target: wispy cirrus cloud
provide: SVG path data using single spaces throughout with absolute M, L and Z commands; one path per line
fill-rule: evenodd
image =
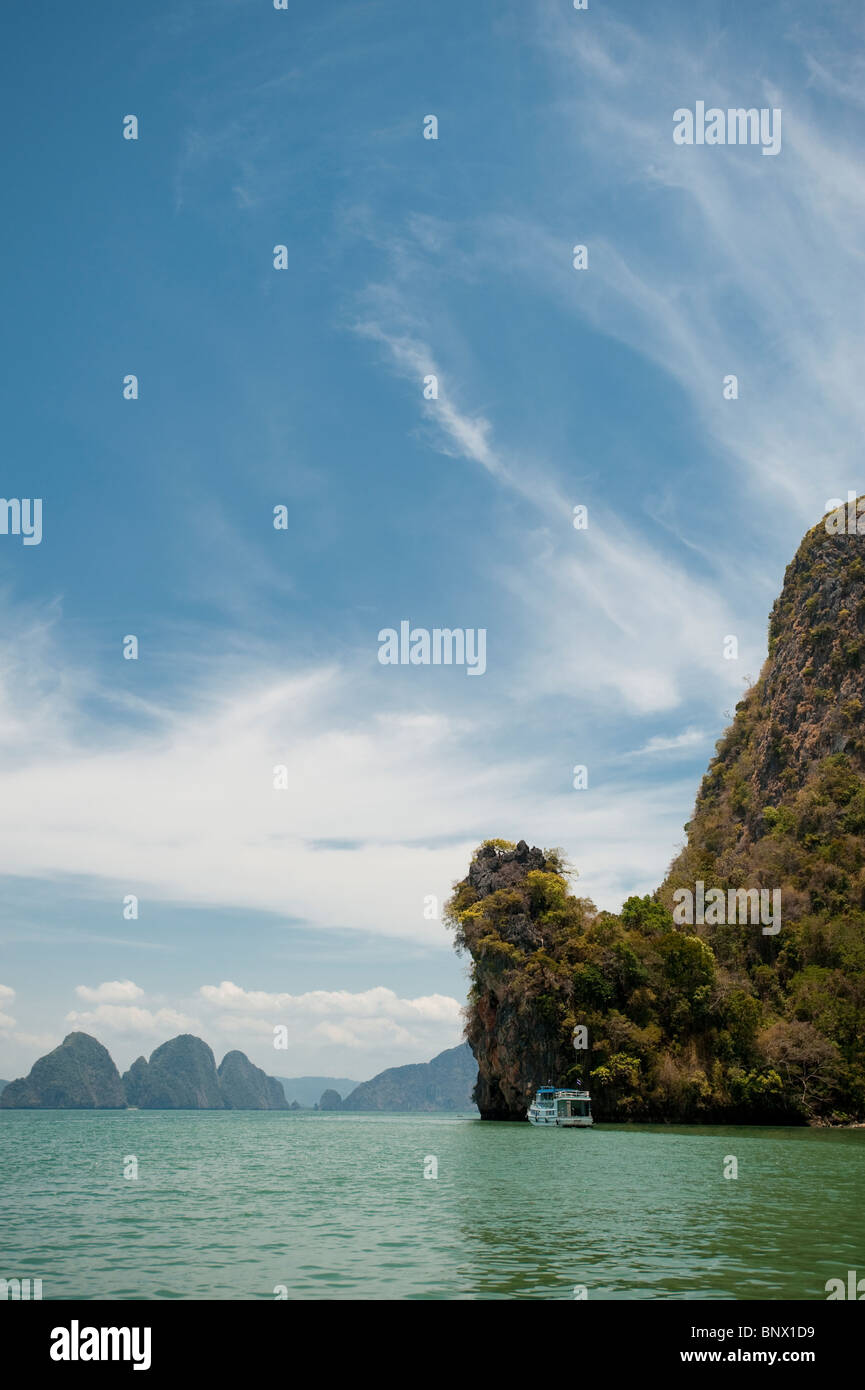
M 627 756 L 639 756 L 645 754 L 690 751 L 705 744 L 708 736 L 702 729 L 687 729 L 676 735 L 668 736 L 656 735 L 649 739 L 643 746 Z
M 434 448 L 479 464 L 491 484 L 529 504 L 496 577 L 528 617 L 515 686 L 588 698 L 619 698 L 630 712 L 662 712 L 692 701 L 694 718 L 705 717 L 712 690 L 730 692 L 763 664 L 766 616 L 793 548 L 829 498 L 856 484 L 865 405 L 857 371 L 860 312 L 848 286 L 858 281 L 865 252 L 861 218 L 865 181 L 852 124 L 812 102 L 796 61 L 796 45 L 808 52 L 808 25 L 793 30 L 773 73 L 760 47 L 745 52 L 732 34 L 685 37 L 661 23 L 650 29 L 598 14 L 588 26 L 553 4 L 543 7 L 533 33 L 550 72 L 546 159 L 540 166 L 538 211 L 490 210 L 473 220 L 412 215 L 382 236 L 369 216 L 357 225 L 389 263 L 391 274 L 363 288 L 355 330 L 381 346 L 391 370 L 411 385 Z M 567 479 L 591 476 L 598 457 L 581 457 L 579 439 L 566 462 L 538 419 L 530 446 L 498 443 L 494 414 L 471 405 L 472 383 L 480 400 L 488 373 L 472 351 L 460 301 L 468 281 L 484 280 L 491 294 L 512 295 L 515 284 L 601 337 L 621 343 L 659 375 L 653 391 L 702 432 L 697 459 L 674 460 L 651 494 L 623 515 L 600 489 Z M 724 107 L 765 103 L 784 108 L 784 145 L 780 157 L 767 161 L 751 148 L 681 148 L 672 143 L 673 110 L 700 97 Z M 856 68 L 836 46 L 832 53 L 833 89 L 842 106 Z M 605 191 L 612 179 L 644 213 L 639 219 L 611 215 Z M 592 492 L 590 528 L 576 539 L 567 529 L 571 502 L 584 500 Z M 573 189 L 559 169 L 572 167 L 590 190 L 575 219 Z M 589 243 L 589 271 L 577 273 L 571 265 L 571 242 Z M 740 664 L 724 661 L 721 644 L 733 632 L 740 642 Z M 421 381 L 432 373 L 439 379 L 439 401 L 421 401 Z M 721 387 L 730 373 L 739 379 L 739 399 L 725 400 Z M 459 368 L 449 364 L 447 348 L 460 340 Z
M 749 46 L 741 29 L 704 35 L 688 44 L 672 25 L 635 26 L 599 13 L 587 34 L 556 6 L 545 6 L 537 36 L 555 79 L 554 97 L 566 144 L 597 174 L 604 171 L 640 198 L 652 234 L 639 222 L 617 224 L 615 241 L 593 217 L 591 273 L 576 280 L 568 272 L 557 233 L 530 217 L 501 224 L 494 255 L 506 272 L 518 269 L 601 331 L 619 339 L 661 368 L 685 395 L 716 447 L 714 467 L 736 470 L 738 486 L 753 497 L 769 493 L 792 529 L 811 522 L 817 508 L 861 468 L 858 443 L 865 420 L 865 402 L 855 366 L 861 332 L 859 304 L 848 288 L 860 279 L 865 249 L 861 212 L 865 206 L 865 176 L 860 151 L 857 47 L 831 43 L 833 106 L 813 101 L 801 69 L 827 77 L 812 55 L 829 42 L 819 16 L 791 25 L 768 63 L 762 46 Z M 721 108 L 768 105 L 783 109 L 783 150 L 776 160 L 765 160 L 751 147 L 675 147 L 671 139 L 673 110 L 701 99 Z M 721 399 L 721 379 L 728 372 L 739 376 L 741 396 L 736 404 Z
M 525 641 L 517 644 L 515 683 L 525 691 L 565 693 L 602 698 L 611 691 L 633 710 L 644 712 L 676 708 L 687 686 L 708 675 L 730 690 L 738 677 L 722 659 L 722 644 L 733 620 L 728 607 L 711 581 L 688 572 L 667 549 L 661 552 L 643 532 L 603 505 L 592 508 L 589 527 L 575 535 L 572 523 L 573 503 L 555 476 L 555 466 L 511 456 L 495 443 L 493 422 L 459 404 L 447 385 L 447 377 L 424 341 L 369 320 L 354 327 L 364 336 L 384 346 L 396 374 L 413 383 L 419 399 L 423 378 L 434 374 L 439 382 L 439 400 L 422 402 L 419 408 L 436 433 L 437 447 L 480 465 L 491 478 L 491 484 L 517 494 L 528 506 L 526 534 L 513 541 L 523 558 L 518 566 L 495 565 L 501 584 L 524 609 Z M 409 310 L 393 308 L 399 300 L 393 286 L 381 305 L 405 321 Z M 580 613 L 580 636 L 574 641 L 573 612 Z M 759 649 L 751 651 L 752 663 L 759 667 L 763 656 Z

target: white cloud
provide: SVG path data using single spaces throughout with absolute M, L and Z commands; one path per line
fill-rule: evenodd
M 377 987 L 361 991 L 312 991 L 299 995 L 246 990 L 229 981 L 224 981 L 218 986 L 202 986 L 199 993 L 210 1006 L 230 1012 L 217 1016 L 214 1022 L 226 1036 L 246 1035 L 258 1042 L 273 1038 L 276 1025 L 286 1028 L 289 1047 L 294 1050 L 298 1045 L 357 1050 L 363 1053 L 393 1051 L 402 1060 L 419 1057 L 427 1058 L 461 1041 L 463 1024 L 462 1005 L 452 997 L 440 995 L 402 998 L 389 988 Z
M 82 1012 L 71 1011 L 66 1016 L 66 1021 L 81 1030 L 105 1029 L 118 1034 L 150 1035 L 163 1042 L 171 1035 L 188 1032 L 196 1032 L 200 1026 L 196 1020 L 170 1008 L 161 1008 L 155 1011 L 137 1006 L 126 1006 L 114 1004 L 101 1004 L 95 1010 Z
M 144 991 L 130 980 L 104 982 L 94 988 L 83 985 L 76 986 L 75 992 L 81 999 L 91 1003 L 120 1003 L 142 997 Z
M 369 320 L 355 324 L 355 331 L 360 335 L 378 342 L 388 350 L 392 364 L 401 375 L 419 387 L 430 374 L 436 376 L 438 384 L 438 398 L 434 401 L 421 400 L 425 418 L 435 427 L 439 437 L 439 447 L 449 454 L 456 453 L 482 465 L 492 476 L 504 475 L 504 467 L 491 442 L 492 424 L 481 415 L 471 415 L 458 408 L 448 388 L 446 378 L 427 345 L 408 333 L 401 334 L 388 331 L 378 322 Z
M 14 989 L 6 985 L 0 984 L 0 1000 L 7 1002 L 14 1000 L 16 993 Z
M 515 824 L 531 764 L 471 756 L 475 723 L 396 707 L 382 667 L 370 677 L 336 666 L 281 678 L 264 675 L 234 689 L 201 688 L 187 710 L 153 712 L 150 731 L 127 730 L 95 751 L 84 733 L 77 746 L 68 725 L 65 744 L 52 744 L 50 757 L 42 751 L 38 720 L 31 725 L 29 762 L 0 772 L 0 873 L 103 877 L 108 863 L 115 877 L 106 892 L 207 905 L 218 904 L 260 909 L 326 926 L 359 927 L 379 933 L 442 942 L 441 926 L 423 918 L 424 895 L 445 895 L 475 845 L 504 814 Z M 289 790 L 273 790 L 273 768 L 287 766 Z M 459 788 L 460 809 L 455 818 L 454 789 Z M 458 826 L 466 838 L 454 844 Z M 345 841 L 364 853 L 346 851 Z
M 708 736 L 703 730 L 690 728 L 677 735 L 669 736 L 653 736 L 643 746 L 627 756 L 635 756 L 663 752 L 690 750 L 705 743 Z
M 149 706 L 147 729 L 106 730 L 96 750 L 85 723 L 70 711 L 62 739 L 42 738 L 43 727 L 53 727 L 55 711 L 35 712 L 19 762 L 0 771 L 0 873 L 97 881 L 119 903 L 125 893 L 171 902 L 255 909 L 327 927 L 353 928 L 448 948 L 442 921 L 424 918 L 425 897 L 434 894 L 442 905 L 480 840 L 493 834 L 563 847 L 587 876 L 582 890 L 614 909 L 635 882 L 658 881 L 693 801 L 693 788 L 672 787 L 660 803 L 633 782 L 594 786 L 588 801 L 570 790 L 570 767 L 552 768 L 507 734 L 514 709 L 492 695 L 473 716 L 441 713 L 422 682 L 392 687 L 372 660 L 373 674 L 358 666 L 328 666 L 290 676 L 265 674 L 241 684 L 203 683 L 181 710 Z M 562 661 L 562 647 L 544 652 L 540 630 L 535 637 L 538 681 L 562 685 L 601 679 Z M 655 707 L 673 698 L 663 673 L 633 659 L 634 704 Z M 79 997 L 89 1003 L 119 1003 L 139 995 L 92 994 L 93 986 L 80 986 Z M 275 764 L 288 767 L 288 791 L 272 789 Z M 121 979 L 98 987 L 128 991 L 137 987 Z M 686 600 L 679 599 L 681 622 L 689 622 Z M 531 699 L 531 672 L 527 670 L 525 700 Z
M 208 1003 L 225 1008 L 248 1010 L 280 1015 L 280 1022 L 286 1016 L 310 1018 L 355 1017 L 369 1018 L 383 1016 L 413 1021 L 452 1022 L 459 1017 L 460 1006 L 454 998 L 441 995 L 424 996 L 412 999 L 401 998 L 388 987 L 376 987 L 359 992 L 341 991 L 311 991 L 301 995 L 246 990 L 229 981 L 224 981 L 218 986 L 201 986 L 199 993 Z
M 17 1031 L 13 1036 L 16 1044 L 23 1048 L 34 1051 L 38 1057 L 57 1047 L 61 1040 L 57 1035 L 45 1032 L 39 1032 Z M 29 1063 L 26 1068 L 28 1072 L 32 1063 Z

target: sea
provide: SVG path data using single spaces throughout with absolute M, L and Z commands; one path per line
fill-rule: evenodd
M 864 1129 L 826 1129 L 596 1125 L 590 1130 L 536 1129 L 525 1123 L 488 1123 L 470 1115 L 309 1112 L 14 1111 L 0 1111 L 0 1278 L 42 1279 L 42 1299 L 259 1299 L 826 1300 L 826 1281 L 865 1271 Z

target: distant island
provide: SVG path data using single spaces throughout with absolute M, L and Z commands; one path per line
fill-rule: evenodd
M 122 1078 L 105 1046 L 84 1032 L 73 1032 L 54 1050 L 38 1060 L 27 1077 L 8 1083 L 0 1094 L 0 1108 L 147 1109 L 283 1109 L 289 1108 L 280 1084 L 257 1067 L 241 1052 L 229 1052 L 217 1071 L 214 1054 L 207 1044 L 192 1035 L 182 1035 L 159 1046 L 148 1060 L 140 1056 Z
M 471 1090 L 478 1072 L 467 1043 L 445 1051 L 429 1062 L 388 1069 L 362 1085 L 339 1078 L 309 1077 L 283 1080 L 269 1076 L 239 1051 L 228 1051 L 218 1068 L 212 1050 L 203 1040 L 185 1033 L 157 1047 L 148 1059 L 140 1056 L 121 1077 L 106 1047 L 88 1034 L 73 1031 L 58 1047 L 37 1061 L 26 1078 L 2 1084 L 0 1109 L 101 1109 L 286 1110 L 312 1107 L 321 1110 L 472 1110 Z M 352 1089 L 345 1099 L 336 1088 L 337 1083 Z
M 474 1111 L 473 1088 L 477 1079 L 478 1069 L 469 1045 L 463 1043 L 439 1054 L 428 1063 L 406 1065 L 388 1069 L 358 1087 L 342 1101 L 339 1107 L 342 1111 Z
M 452 1111 L 475 1112 L 477 1108 L 472 1097 L 477 1075 L 477 1067 L 469 1045 L 465 1042 L 444 1051 L 426 1063 L 414 1063 L 386 1069 L 368 1081 L 360 1083 L 345 1079 L 322 1077 L 280 1078 L 287 1099 L 299 1107 L 313 1107 L 325 1111 L 358 1111 L 423 1112 Z
M 846 532 L 832 514 L 808 532 L 788 570 L 769 623 L 769 655 L 759 678 L 743 697 L 702 782 L 685 844 L 655 894 L 629 898 L 618 913 L 598 911 L 590 900 L 568 892 L 569 870 L 560 852 L 492 838 L 479 847 L 447 908 L 457 947 L 473 959 L 467 1035 L 480 1069 L 475 1097 L 484 1120 L 521 1120 L 537 1084 L 588 1085 L 596 1120 L 843 1125 L 865 1121 L 865 564 L 862 536 Z
M 294 1078 L 277 1077 L 284 1090 L 285 1096 L 290 1105 L 295 1102 L 299 1108 L 310 1108 L 320 1103 L 323 1093 L 329 1089 L 333 1089 L 343 1096 L 354 1090 L 359 1083 L 353 1079 L 324 1076 L 302 1076 Z

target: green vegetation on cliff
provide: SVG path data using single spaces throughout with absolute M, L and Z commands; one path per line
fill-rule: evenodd
M 739 705 L 705 775 L 683 849 L 656 895 L 629 899 L 618 914 L 603 912 L 569 892 L 561 854 L 498 840 L 482 844 L 448 908 L 458 947 L 473 956 L 467 1035 L 479 1064 L 478 1105 L 487 1118 L 519 1118 L 537 1083 L 583 1081 L 591 1088 L 596 1116 L 602 1119 L 842 1123 L 865 1118 L 865 824 L 865 568 L 862 537 L 828 534 L 822 522 L 805 536 L 769 621 L 769 656 L 759 679 Z M 682 925 L 673 920 L 675 890 L 699 883 L 725 891 L 762 889 L 781 893 L 781 930 L 773 936 L 751 922 Z M 587 1050 L 574 1051 L 573 1031 L 587 1029 Z
M 0 1105 L 4 1108 L 64 1108 L 87 1109 L 100 1108 L 117 1109 L 126 1107 L 126 1100 L 119 1074 L 107 1050 L 94 1038 L 81 1032 L 74 1032 L 67 1035 L 59 1046 L 36 1062 L 27 1077 L 7 1083 L 0 1095 Z
M 865 1107 L 865 1078 L 861 1067 L 862 997 L 865 969 L 858 976 L 859 1003 L 843 1009 L 823 967 L 784 968 L 796 939 L 791 932 L 783 945 L 748 926 L 755 943 L 752 966 L 741 968 L 721 940 L 717 952 L 703 934 L 710 928 L 676 926 L 666 906 L 650 897 L 628 899 L 620 914 L 597 912 L 589 901 L 572 895 L 554 859 L 521 843 L 513 852 L 481 848 L 473 865 L 493 878 L 485 893 L 471 873 L 457 888 L 449 908 L 458 946 L 473 957 L 467 1035 L 480 1067 L 476 1099 L 484 1118 L 521 1118 L 537 1084 L 589 1085 L 597 1119 L 793 1123 L 819 1118 L 840 1123 L 860 1117 Z M 519 856 L 536 857 L 535 866 L 497 886 L 502 871 L 518 864 Z M 574 1050 L 574 1031 L 586 1028 L 586 1049 Z

